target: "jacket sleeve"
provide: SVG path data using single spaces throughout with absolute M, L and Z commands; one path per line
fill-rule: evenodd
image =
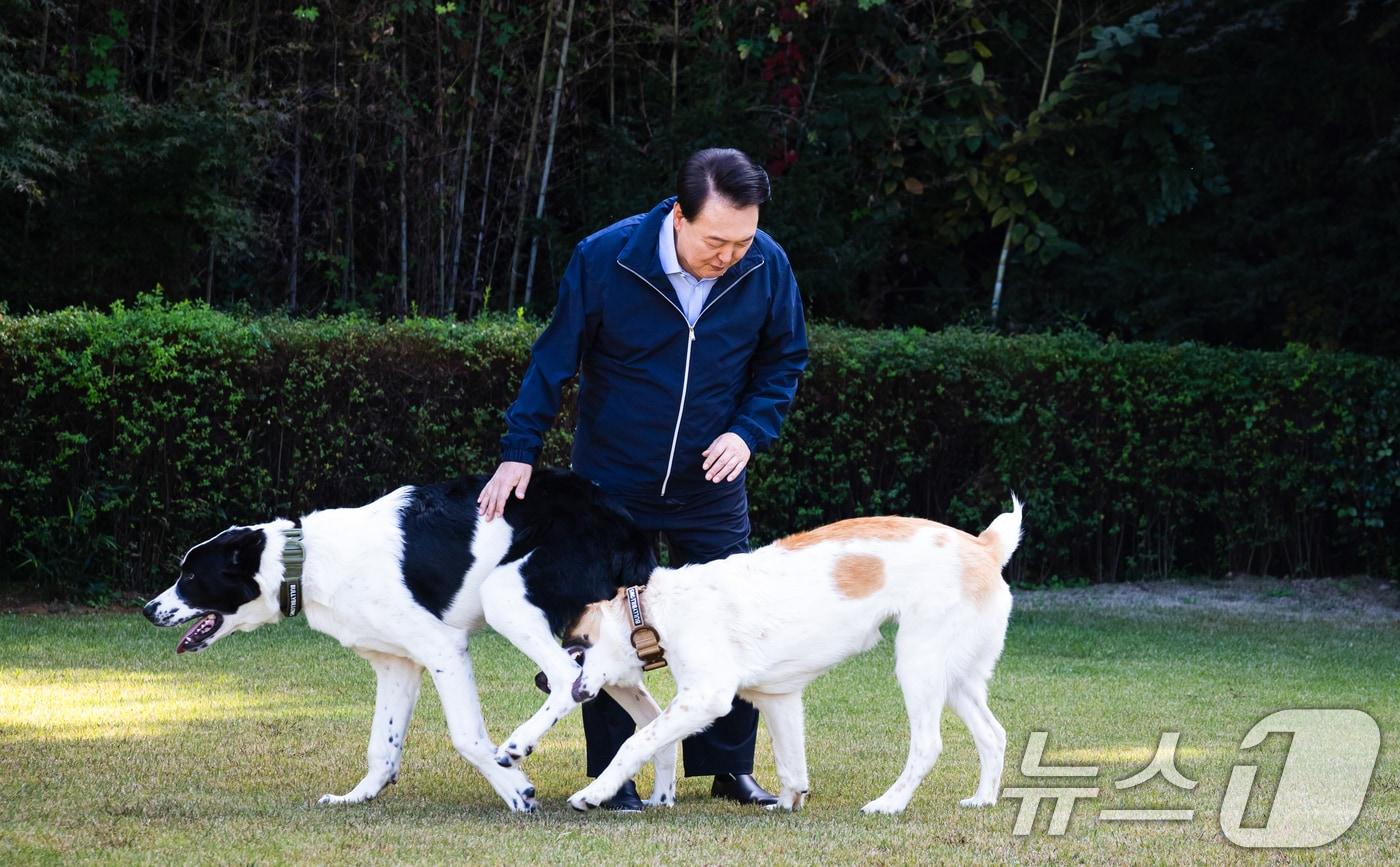
M 780 280 L 750 366 L 749 385 L 742 397 L 730 430 L 740 436 L 753 452 L 764 450 L 776 440 L 785 414 L 795 394 L 799 377 L 808 362 L 808 347 L 801 298 L 794 276 L 784 259 L 784 275 Z
M 582 357 L 591 342 L 599 320 L 597 311 L 589 309 L 584 250 L 582 242 L 575 250 L 559 287 L 557 306 L 548 325 L 532 346 L 530 363 L 523 377 L 517 399 L 506 412 L 506 433 L 501 440 L 501 460 L 534 464 L 538 458 L 544 434 L 554 422 L 560 409 L 562 386 L 578 372 Z

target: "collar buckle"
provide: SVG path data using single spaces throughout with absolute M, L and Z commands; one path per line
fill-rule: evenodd
M 641 587 L 631 586 L 626 589 L 627 603 L 633 626 L 630 638 L 632 646 L 643 663 L 643 671 L 650 671 L 667 666 L 659 636 L 654 628 L 646 624 L 640 600 Z

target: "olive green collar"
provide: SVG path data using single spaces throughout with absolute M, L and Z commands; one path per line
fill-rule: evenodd
M 283 575 L 279 595 L 279 604 L 284 617 L 295 617 L 303 608 L 302 575 L 305 556 L 302 528 L 296 527 L 284 531 L 283 566 Z

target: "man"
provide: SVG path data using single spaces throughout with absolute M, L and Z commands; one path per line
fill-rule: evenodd
M 770 198 L 768 174 L 743 152 L 730 149 L 706 149 L 689 156 L 678 175 L 678 195 L 580 241 L 564 274 L 553 319 L 534 345 L 517 400 L 507 412 L 500 467 L 479 497 L 486 518 L 498 517 L 512 492 L 523 499 L 544 433 L 557 417 L 563 383 L 579 372 L 578 423 L 573 442 L 573 467 L 617 499 L 643 528 L 666 536 L 673 566 L 712 560 L 748 550 L 749 522 L 744 473 L 752 453 L 773 443 L 808 356 L 801 299 L 785 252 L 757 226 L 760 206 Z M 758 711 L 737 697 L 731 713 L 683 744 L 687 776 L 714 775 L 711 795 L 763 806 L 777 801 L 751 777 Z M 633 730 L 631 718 L 605 694 L 583 708 L 590 777 L 600 774 Z M 629 812 L 643 807 L 630 781 L 606 807 Z

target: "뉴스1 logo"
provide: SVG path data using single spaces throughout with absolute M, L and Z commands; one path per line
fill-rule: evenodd
M 1245 848 L 1297 848 L 1321 846 L 1340 837 L 1358 819 L 1374 770 L 1380 747 L 1380 730 L 1372 716 L 1358 709 L 1285 709 L 1264 717 L 1244 736 L 1240 750 L 1256 749 L 1271 733 L 1292 733 L 1292 739 L 1264 827 L 1243 827 L 1244 814 L 1254 788 L 1258 765 L 1237 764 L 1233 767 L 1220 809 L 1220 827 L 1228 840 Z M 1098 797 L 1098 786 L 1007 787 L 1002 796 L 1021 800 L 1012 834 L 1020 836 L 1030 835 L 1042 800 L 1055 802 L 1047 831 L 1052 837 L 1065 834 L 1076 802 Z M 1149 766 L 1114 784 L 1117 789 L 1131 789 L 1160 775 L 1175 787 L 1189 791 L 1197 786 L 1176 768 L 1175 754 L 1180 732 L 1164 732 Z M 1047 732 L 1031 732 L 1020 766 L 1025 777 L 1097 777 L 1098 766 L 1045 766 L 1041 764 Z M 1194 808 L 1098 811 L 1098 821 L 1189 821 L 1194 818 Z

